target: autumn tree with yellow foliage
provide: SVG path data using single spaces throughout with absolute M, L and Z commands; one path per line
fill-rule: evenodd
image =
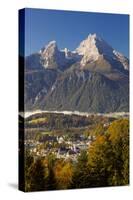
M 59 189 L 65 189 L 69 188 L 72 181 L 72 176 L 73 170 L 72 163 L 68 161 L 69 162 L 63 161 L 65 160 L 61 160 L 56 163 L 54 171 L 55 171 L 55 175 L 57 183 L 58 190 Z

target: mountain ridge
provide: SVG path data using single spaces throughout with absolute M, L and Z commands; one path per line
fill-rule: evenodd
M 73 110 L 92 112 L 110 112 L 123 111 L 125 112 L 129 110 L 129 60 L 123 55 L 114 49 L 109 45 L 101 38 L 94 34 L 90 34 L 86 39 L 81 42 L 79 46 L 75 51 L 71 51 L 66 48 L 63 50 L 59 50 L 56 41 L 52 41 L 47 45 L 42 48 L 39 52 L 31 55 L 25 58 L 26 77 L 25 98 L 26 110 L 34 110 L 38 109 L 47 110 Z

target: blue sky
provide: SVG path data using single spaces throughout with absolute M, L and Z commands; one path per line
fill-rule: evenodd
M 52 40 L 56 40 L 59 48 L 62 49 L 66 47 L 73 51 L 78 45 L 81 41 L 87 37 L 89 33 L 95 33 L 102 38 L 107 42 L 114 48 L 122 53 L 128 57 L 129 57 L 129 16 L 120 14 L 110 14 L 83 12 L 61 11 L 54 10 L 34 9 L 26 9 L 25 17 L 26 45 L 25 44 L 26 50 L 26 55 L 39 51 L 42 47 Z

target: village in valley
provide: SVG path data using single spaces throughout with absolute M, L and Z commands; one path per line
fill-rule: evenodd
M 67 138 L 67 136 L 58 136 L 44 135 L 40 141 L 31 140 L 31 139 L 25 141 L 25 146 L 26 150 L 29 150 L 30 152 L 34 157 L 34 158 L 43 157 L 47 156 L 49 153 L 54 154 L 56 158 L 62 158 L 66 160 L 71 159 L 72 161 L 76 161 L 78 156 L 82 150 L 88 150 L 88 149 L 91 144 L 91 143 L 95 138 L 95 136 L 90 136 L 86 137 L 82 136 L 83 135 L 73 138 Z
M 24 147 L 25 145 L 25 152 L 29 152 L 33 156 L 35 160 L 39 158 L 44 158 L 51 154 L 57 159 L 71 160 L 72 162 L 76 162 L 78 157 L 82 151 L 89 151 L 89 148 L 95 139 L 97 134 L 101 134 L 108 127 L 112 121 L 116 120 L 116 116 L 120 118 L 128 117 L 127 113 L 125 113 L 121 116 L 115 114 L 113 118 L 112 114 L 108 116 L 96 115 L 83 116 L 74 114 L 70 115 L 62 113 L 41 113 L 34 115 L 32 115 L 26 118 L 25 140 Z

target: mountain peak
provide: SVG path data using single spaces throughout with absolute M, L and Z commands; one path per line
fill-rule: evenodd
M 46 45 L 42 48 L 41 48 L 40 52 L 41 54 L 45 53 L 48 49 L 56 49 L 54 48 L 58 49 L 57 44 L 55 40 L 50 41 L 47 45 Z
M 97 42 L 99 42 L 103 43 L 104 42 L 105 44 L 105 41 L 99 36 L 95 33 L 93 34 L 89 34 L 85 40 L 89 42 L 93 42 L 96 46 Z
M 102 54 L 102 56 L 104 55 L 108 55 L 112 56 L 113 52 L 113 48 L 106 43 L 103 39 L 96 35 L 98 34 L 95 33 L 93 34 L 89 34 L 87 38 L 81 42 L 79 46 L 76 50 L 79 54 L 83 56 L 82 60 L 81 61 L 81 65 L 84 66 L 88 63 L 90 63 L 95 62 Z
M 97 42 L 98 40 L 101 44 L 101 39 L 99 40 L 99 39 L 96 34 L 96 33 L 94 34 L 89 34 L 87 38 L 81 42 L 79 46 L 76 50 L 77 53 L 83 56 L 82 61 L 81 59 L 81 64 L 84 65 L 88 62 L 92 62 L 98 59 L 99 55 L 99 50 L 97 44 Z
M 46 47 L 47 47 L 47 48 L 52 46 L 53 47 L 57 47 L 57 42 L 55 40 L 51 40 L 53 41 L 50 41 Z
M 71 52 L 69 49 L 65 48 L 62 50 L 58 49 L 58 48 L 57 44 L 55 40 L 51 41 L 44 47 L 40 50 L 41 58 L 41 64 L 42 64 L 44 68 L 54 69 L 61 68 L 59 69 L 64 69 L 73 63 L 79 60 L 79 56 L 75 53 Z
M 79 47 L 75 50 L 79 53 L 83 55 L 86 53 L 89 54 L 94 54 L 92 53 L 96 54 L 94 53 L 102 54 L 107 53 L 108 50 L 110 54 L 113 50 L 113 48 L 104 41 L 101 37 L 97 36 L 97 34 L 96 33 L 92 34 L 89 34 L 87 38 L 81 42 L 79 46 Z
M 92 34 L 91 33 L 88 35 L 88 39 L 96 39 L 97 38 L 97 34 L 96 33 Z
M 104 40 L 95 33 L 93 34 L 89 34 L 87 38 L 81 42 L 79 46 L 76 50 L 77 53 L 82 56 L 82 58 L 80 62 L 81 68 L 86 67 L 86 66 L 96 62 L 99 63 L 98 61 L 100 61 L 101 65 L 105 64 L 106 63 L 106 68 L 108 68 L 107 66 L 109 66 L 117 69 L 117 68 L 121 70 L 128 70 L 129 66 L 129 62 L 127 58 L 123 55 L 115 50 Z M 101 69 L 102 71 L 102 68 Z
M 98 71 L 104 71 L 105 72 L 109 70 L 113 70 L 113 69 L 122 71 L 125 70 L 129 70 L 129 60 L 123 55 L 111 47 L 105 40 L 100 37 L 95 33 L 91 34 L 90 34 L 83 40 L 75 51 L 70 51 L 69 49 L 65 48 L 61 50 L 59 49 L 55 40 L 50 41 L 50 42 L 41 49 L 39 53 L 40 63 L 44 68 L 48 68 L 53 69 L 58 68 L 58 67 L 64 70 L 73 64 L 77 62 L 80 68 L 83 69 L 87 68 L 88 69 L 96 71 L 98 68 Z
M 41 57 L 41 61 L 42 65 L 46 68 L 50 68 L 54 66 L 55 69 L 57 67 L 57 63 L 56 59 L 57 61 L 56 57 L 58 56 L 59 52 L 56 41 L 54 40 L 52 41 L 51 41 L 45 46 L 40 50 Z

